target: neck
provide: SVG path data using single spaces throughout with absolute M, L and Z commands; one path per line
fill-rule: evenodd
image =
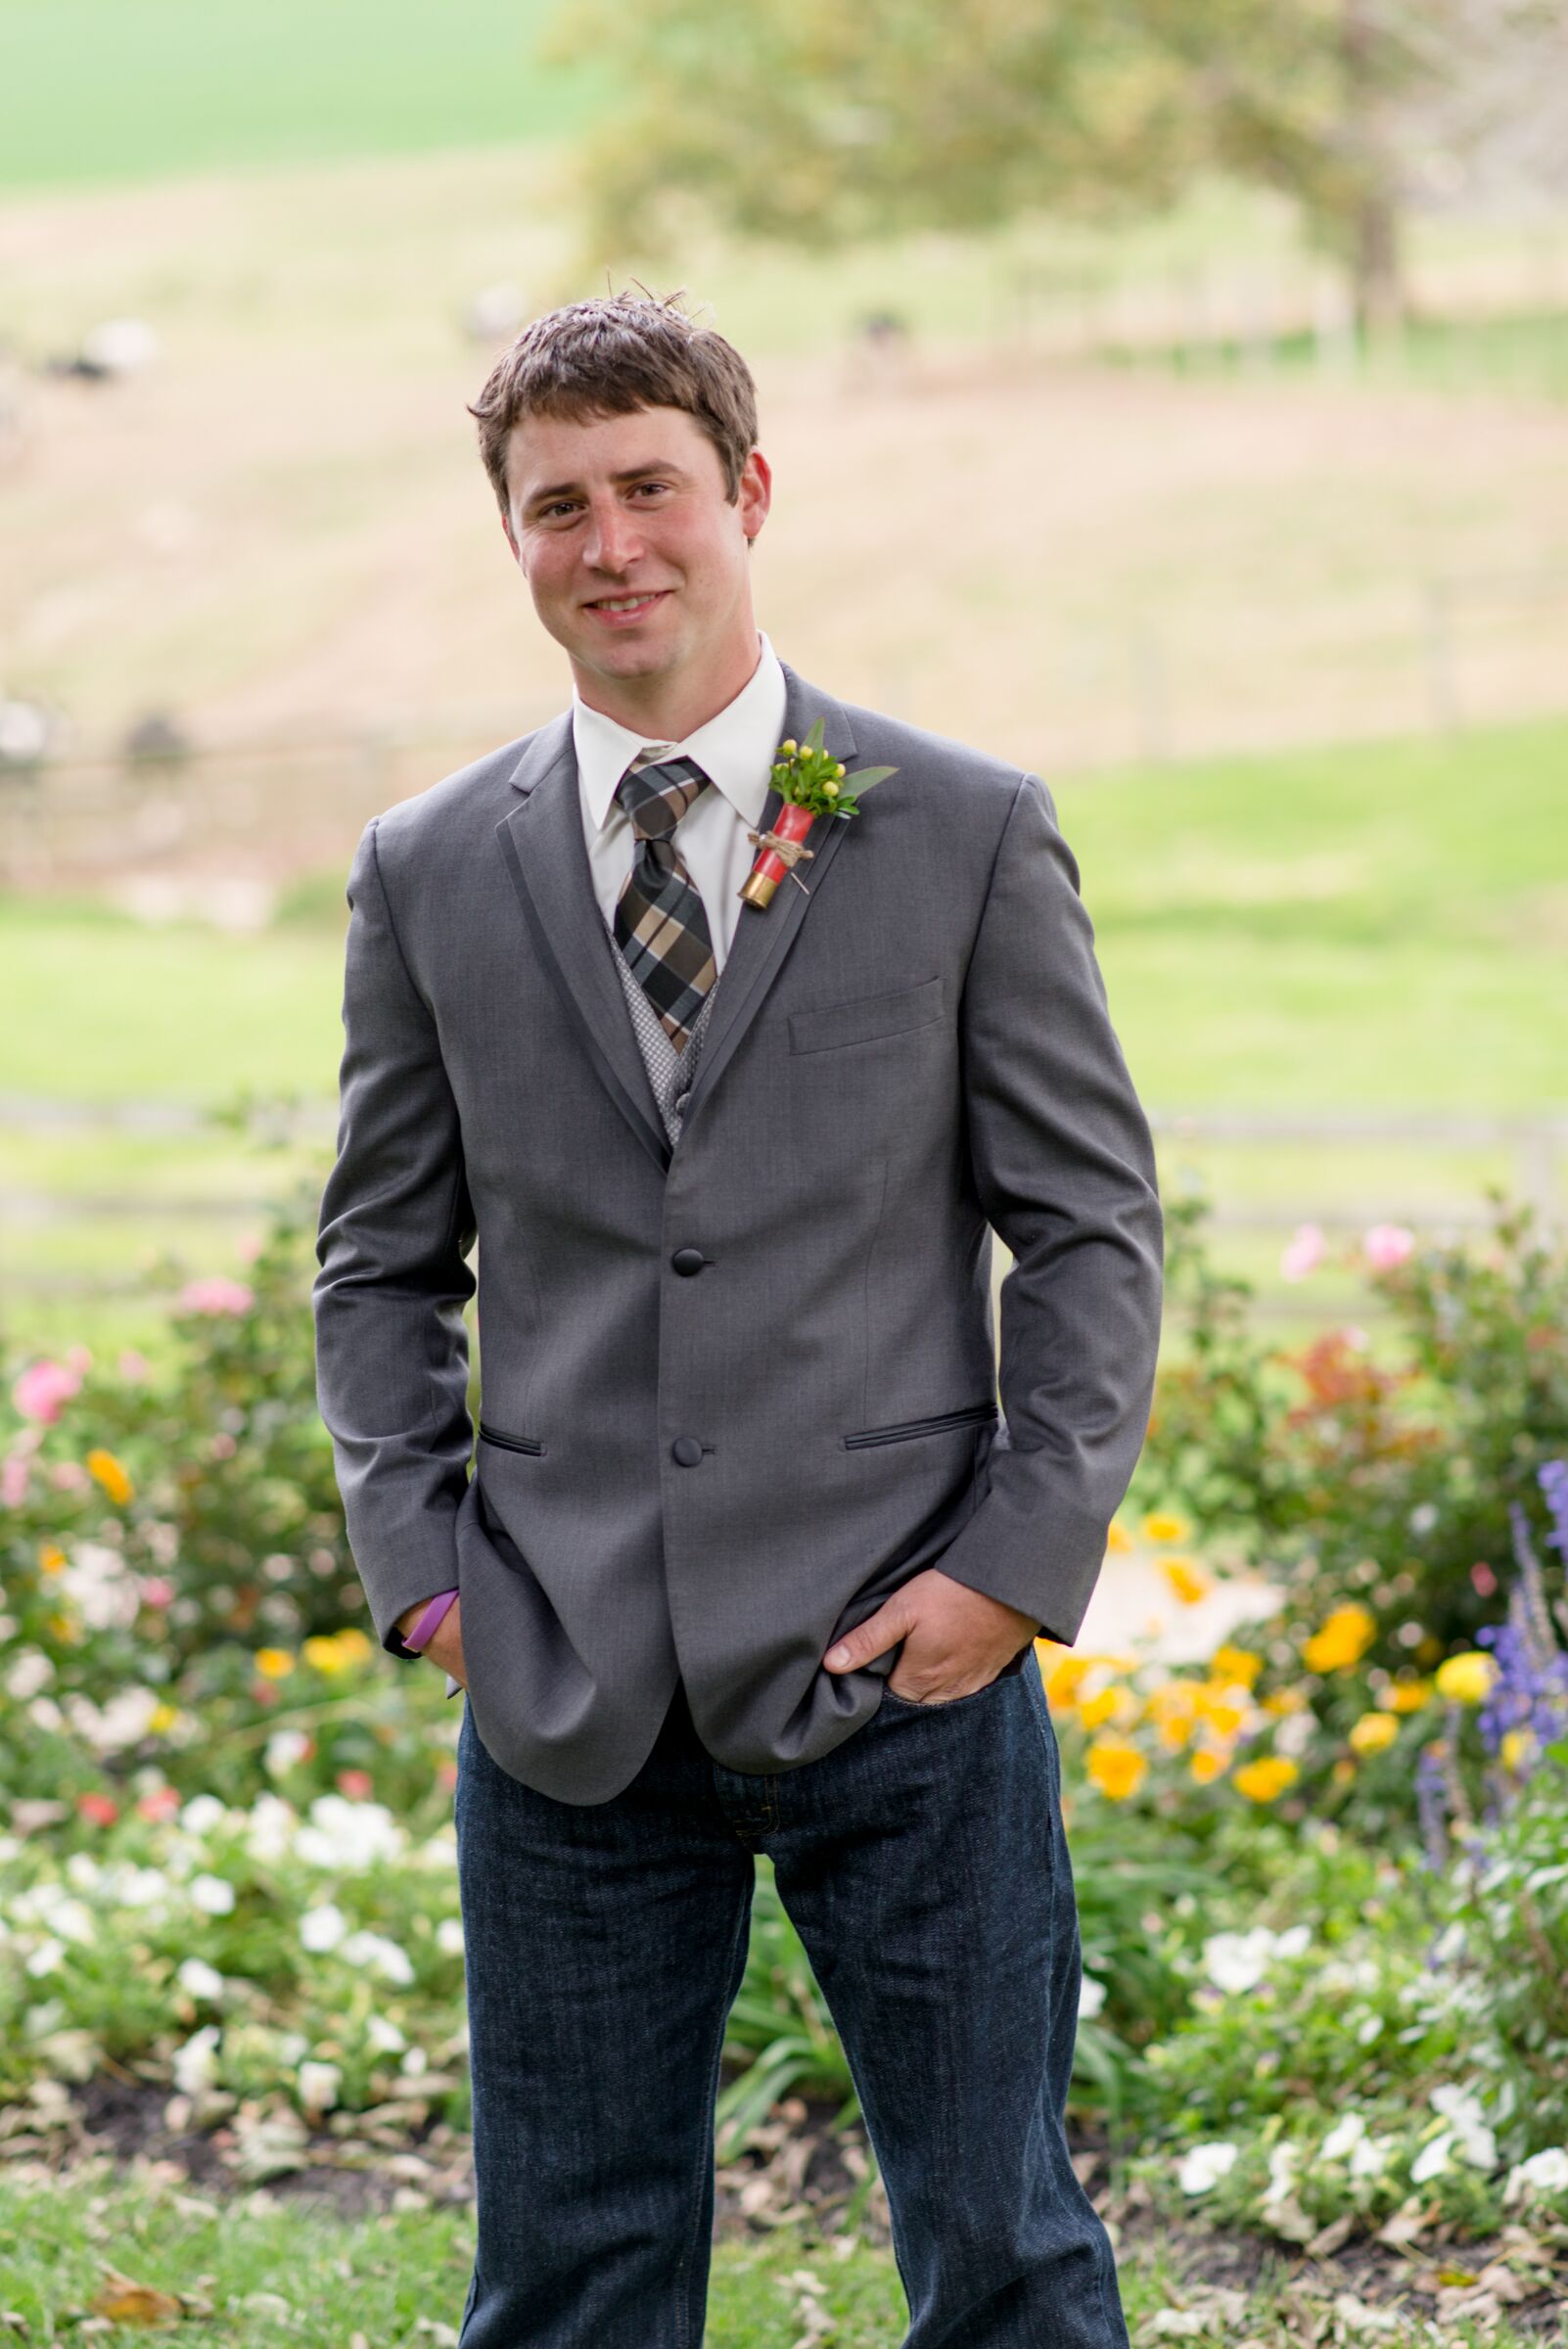
M 589 708 L 650 741 L 678 743 L 733 703 L 757 671 L 761 650 L 756 625 L 750 625 L 745 639 L 696 675 L 656 674 L 643 677 L 608 678 L 596 672 L 582 672 L 574 664 L 574 679 L 579 698 Z

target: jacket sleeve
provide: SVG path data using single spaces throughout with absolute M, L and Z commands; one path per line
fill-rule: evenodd
M 411 1604 L 457 1584 L 454 1519 L 467 1484 L 474 1430 L 467 1406 L 468 1336 L 462 1313 L 477 1284 L 465 1261 L 476 1239 L 457 1113 L 432 1015 L 404 962 L 382 878 L 374 818 L 361 836 L 349 875 L 340 1109 L 336 1160 L 322 1197 L 316 1252 L 320 1269 L 313 1286 L 318 1405 L 333 1443 L 349 1542 L 380 1641 L 392 1653 L 405 1653 L 395 1620 Z
M 1003 1421 L 988 1458 L 981 1503 L 940 1560 L 941 1571 L 1036 1618 L 1049 1637 L 1075 1640 L 1103 1563 L 1109 1522 L 1125 1495 L 1146 1433 L 1160 1334 L 1164 1235 L 1152 1143 L 1108 1011 L 1075 859 L 1057 825 L 1051 796 L 1038 777 L 1023 775 L 1003 833 L 964 987 L 960 1019 L 969 1153 L 980 1206 L 1015 1260 L 1000 1287 L 999 1389 Z

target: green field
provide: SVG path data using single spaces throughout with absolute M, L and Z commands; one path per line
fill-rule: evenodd
M 0 0 L 0 85 L 7 93 L 6 131 L 0 146 L 0 187 L 30 188 L 134 181 L 213 170 L 549 138 L 573 132 L 597 101 L 596 76 L 540 60 L 537 37 L 557 11 L 550 0 L 339 0 L 327 9 L 303 0 L 272 0 L 264 9 L 221 0 Z
M 1568 1115 L 1568 724 L 1555 722 L 1460 737 L 1061 780 L 1055 788 L 1063 828 L 1079 854 L 1114 1017 L 1142 1098 L 1153 1111 Z M 341 1029 L 342 877 L 327 874 L 295 892 L 292 916 L 254 936 L 230 937 L 190 923 L 152 929 L 85 904 L 0 898 L 0 994 L 27 1009 L 0 1035 L 0 1093 L 39 1105 L 225 1104 L 242 1094 L 315 1104 L 311 1136 L 290 1150 L 254 1150 L 231 1134 L 83 1129 L 15 1118 L 0 1149 L 4 1322 L 13 1339 L 62 1344 L 83 1335 L 145 1340 L 154 1316 L 145 1298 L 101 1296 L 173 1245 L 190 1272 L 239 1268 L 233 1244 L 293 1174 L 318 1179 L 330 1145 Z M 1160 1146 L 1167 1188 L 1196 1174 L 1229 1212 L 1365 1220 L 1476 1212 L 1484 1182 L 1516 1180 L 1520 1162 L 1505 1143 L 1199 1141 L 1171 1134 Z M 1268 1282 L 1281 1234 L 1243 1223 L 1225 1238 L 1226 1261 Z M 1352 1291 L 1328 1278 L 1314 1285 L 1313 1307 L 1347 1307 Z

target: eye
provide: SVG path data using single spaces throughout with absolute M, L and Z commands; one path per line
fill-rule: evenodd
M 663 482 L 645 482 L 634 485 L 637 488 L 658 491 L 663 491 L 670 485 Z

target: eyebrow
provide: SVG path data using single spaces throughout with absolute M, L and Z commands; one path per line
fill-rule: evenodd
M 687 478 L 684 469 L 676 464 L 656 460 L 613 474 L 610 478 L 616 485 L 625 484 L 656 475 L 669 475 L 683 480 Z M 524 510 L 529 511 L 541 504 L 560 497 L 580 493 L 580 484 L 574 481 L 536 489 L 525 502 Z

